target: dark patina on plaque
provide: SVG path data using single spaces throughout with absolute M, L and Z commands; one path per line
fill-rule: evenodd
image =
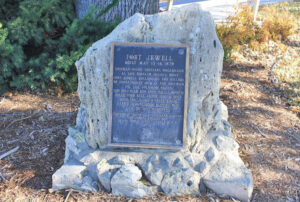
M 156 44 L 134 43 L 111 43 L 111 50 L 110 85 L 109 94 L 110 103 L 109 114 L 109 146 L 128 147 L 167 148 L 179 149 L 184 147 L 186 126 L 188 83 L 188 73 L 189 49 L 188 45 L 178 44 Z

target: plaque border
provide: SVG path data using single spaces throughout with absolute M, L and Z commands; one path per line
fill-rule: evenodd
M 108 142 L 107 146 L 112 147 L 119 147 L 117 148 L 123 147 L 130 148 L 128 147 L 137 148 L 150 148 L 171 149 L 177 149 L 177 150 L 186 148 L 185 147 L 186 142 L 187 118 L 188 99 L 189 91 L 188 93 L 189 87 L 189 60 L 190 46 L 187 44 L 170 44 L 154 43 L 132 42 L 111 42 L 110 47 L 110 64 L 109 87 L 109 100 L 108 123 Z M 184 104 L 184 109 L 182 142 L 182 146 L 178 146 L 153 144 L 141 144 L 119 143 L 112 143 L 112 102 L 113 79 L 114 56 L 114 47 L 115 45 L 126 46 L 143 46 L 170 47 L 185 47 L 186 49 L 185 75 L 185 81 Z

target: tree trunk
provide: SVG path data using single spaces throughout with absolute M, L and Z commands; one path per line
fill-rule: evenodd
M 117 18 L 118 17 L 123 21 L 137 12 L 144 14 L 151 14 L 158 13 L 159 9 L 159 0 L 117 0 L 119 1 L 113 0 L 77 0 L 76 7 L 77 17 L 80 18 L 84 17 L 88 12 L 88 7 L 93 6 L 96 8 L 106 9 L 113 5 L 115 5 L 109 9 L 101 17 L 101 19 L 108 22 L 113 20 Z M 116 4 L 113 3 L 116 2 Z

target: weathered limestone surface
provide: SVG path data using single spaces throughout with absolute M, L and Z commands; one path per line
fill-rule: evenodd
M 238 156 L 238 154 L 232 154 L 228 153 L 222 157 L 213 167 L 208 174 L 204 178 L 204 182 L 206 186 L 218 194 L 223 195 L 223 194 L 228 195 L 243 201 L 248 201 L 251 197 L 253 189 L 253 183 L 252 176 L 250 172 L 244 165 L 242 161 Z
M 197 196 L 200 195 L 200 191 L 199 187 L 200 181 L 200 174 L 192 170 L 193 169 L 183 168 L 185 169 L 181 169 L 170 172 L 164 176 L 161 187 L 166 194 L 173 195 L 181 195 L 192 194 Z
M 205 186 L 219 194 L 231 196 L 243 201 L 250 200 L 253 187 L 252 175 L 244 165 L 238 154 L 238 145 L 235 141 L 229 124 L 227 120 L 228 116 L 227 108 L 219 99 L 219 90 L 222 67 L 223 49 L 216 35 L 213 21 L 209 13 L 202 11 L 199 5 L 195 4 L 159 14 L 146 16 L 140 14 L 136 14 L 123 22 L 108 36 L 94 43 L 80 60 L 76 62 L 78 73 L 78 91 L 82 104 L 77 116 L 76 127 L 69 127 L 69 135 L 66 140 L 65 164 L 53 176 L 53 186 L 54 190 L 69 188 L 91 191 L 98 189 L 94 186 L 98 181 L 106 191 L 110 191 L 114 194 L 137 198 L 154 195 L 158 190 L 170 195 L 182 195 L 187 194 L 200 195 L 200 189 L 205 191 Z M 127 148 L 114 149 L 107 147 L 108 137 L 108 107 L 110 52 L 110 42 L 138 42 L 172 44 L 188 44 L 190 48 L 188 115 L 186 141 L 185 149 L 177 150 Z
M 155 187 L 147 186 L 145 185 L 140 181 L 142 177 L 142 173 L 140 169 L 137 167 L 133 165 L 123 165 L 112 178 L 111 181 L 112 193 L 116 195 L 120 195 L 124 196 L 137 198 L 141 198 L 145 196 L 153 196 L 156 190 Z
M 223 129 L 221 122 L 221 103 L 219 99 L 219 89 L 223 58 L 223 49 L 216 35 L 214 23 L 209 13 L 202 11 L 198 4 L 185 7 L 154 15 L 145 16 L 141 14 L 136 14 L 122 23 L 109 35 L 93 44 L 82 58 L 75 63 L 78 71 L 78 92 L 82 103 L 86 109 L 86 139 L 89 145 L 94 148 L 105 148 L 108 141 L 108 106 L 110 54 L 110 46 L 111 42 L 143 42 L 147 43 L 180 44 L 184 43 L 190 45 L 189 86 L 189 97 L 186 145 L 186 149 L 192 152 L 200 152 L 203 148 L 203 142 L 205 137 L 210 130 Z
M 60 169 L 56 171 L 52 177 L 53 187 L 52 185 L 53 190 L 58 190 L 72 188 L 80 190 L 90 191 L 93 192 L 93 191 L 97 191 L 97 186 L 93 181 L 87 174 L 87 171 L 85 166 L 79 165 L 65 165 L 60 168 Z
M 105 189 L 107 191 L 111 191 L 111 179 L 112 177 L 117 171 L 121 166 L 119 165 L 111 165 L 104 159 L 103 159 L 98 163 L 97 168 L 97 172 L 98 178 L 101 184 Z

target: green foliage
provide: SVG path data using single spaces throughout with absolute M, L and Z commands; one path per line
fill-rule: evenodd
M 19 3 L 23 0 L 1 0 L 0 3 L 0 21 L 7 21 L 9 20 L 19 12 Z
M 0 2 L 0 22 L 4 25 L 0 27 L 0 94 L 10 88 L 21 89 L 19 88 L 44 89 L 50 85 L 60 87 L 67 91 L 72 91 L 76 89 L 77 83 L 77 77 L 74 62 L 79 59 L 91 44 L 105 36 L 115 27 L 118 22 L 110 23 L 105 23 L 95 17 L 96 9 L 92 9 L 87 16 L 80 20 L 76 18 L 74 6 L 74 0 L 5 0 Z

